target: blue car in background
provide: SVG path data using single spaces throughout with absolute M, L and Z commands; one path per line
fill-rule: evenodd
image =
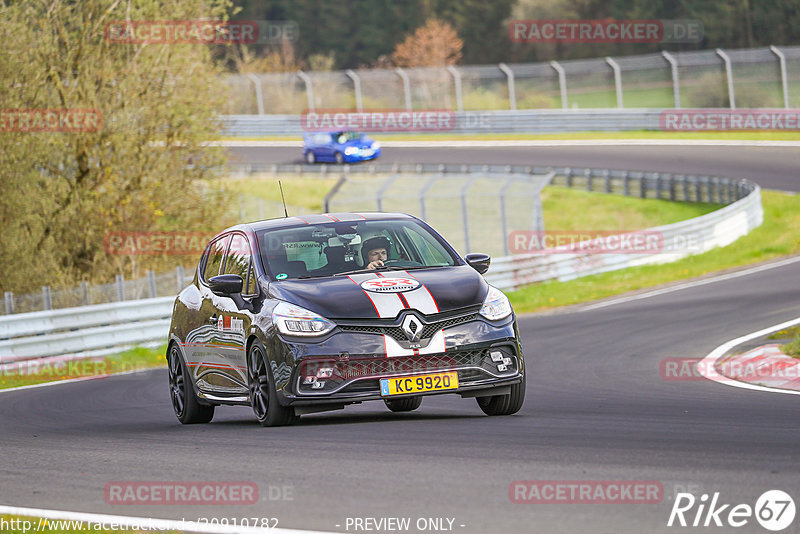
M 313 164 L 319 162 L 334 162 L 338 164 L 371 160 L 380 156 L 381 148 L 379 143 L 360 133 L 344 131 L 337 132 L 317 132 L 304 134 L 304 144 L 303 157 L 308 164 Z

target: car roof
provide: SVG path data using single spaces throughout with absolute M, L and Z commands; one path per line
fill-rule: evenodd
M 220 234 L 236 230 L 259 232 L 265 230 L 280 229 L 335 222 L 355 222 L 377 220 L 410 220 L 416 218 L 410 215 L 402 213 L 372 212 L 359 213 L 345 212 L 315 214 L 307 215 L 283 217 L 235 225 L 224 230 Z

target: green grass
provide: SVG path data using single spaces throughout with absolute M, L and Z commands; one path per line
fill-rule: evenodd
M 599 132 L 593 131 L 562 133 L 542 134 L 506 133 L 460 134 L 447 133 L 435 134 L 369 134 L 383 141 L 468 141 L 517 140 L 539 140 L 543 141 L 560 140 L 636 140 L 643 139 L 666 140 L 711 140 L 796 141 L 800 140 L 800 131 L 711 131 L 677 132 L 638 130 L 613 132 Z M 221 138 L 227 141 L 303 141 L 297 136 L 266 136 L 262 137 L 227 137 Z
M 316 174 L 309 177 L 302 177 L 282 178 L 281 181 L 287 205 L 294 206 L 300 206 L 314 212 L 321 212 L 324 197 L 338 181 L 338 175 L 332 175 L 328 178 L 320 178 Z M 230 177 L 220 181 L 219 186 L 235 193 L 240 193 L 248 198 L 260 198 L 275 203 L 281 203 L 281 195 L 277 179 L 271 175 L 255 175 L 244 177 Z M 282 210 L 278 213 L 265 213 L 266 218 L 282 216 Z
M 566 282 L 551 281 L 530 285 L 508 294 L 513 306 L 518 313 L 533 312 L 606 298 L 623 293 L 704 275 L 710 273 L 763 261 L 800 252 L 800 196 L 770 191 L 761 191 L 764 210 L 764 224 L 730 245 L 692 256 L 668 264 L 642 266 L 590 276 Z
M 781 350 L 786 354 L 795 357 L 800 358 L 800 334 L 794 340 L 787 344 L 781 346 Z
M 542 205 L 546 230 L 581 230 L 585 231 L 622 230 L 636 230 L 673 223 L 706 214 L 721 207 L 713 204 L 672 202 L 667 200 L 645 199 L 589 192 L 558 186 L 548 186 L 542 190 Z
M 794 326 L 789 328 L 775 332 L 767 337 L 767 339 L 774 340 L 788 339 L 793 337 L 800 336 L 800 326 Z
M 66 362 L 62 364 L 32 366 L 20 371 L 7 371 L 0 374 L 0 389 L 4 389 L 64 380 L 109 374 L 148 368 L 160 367 L 166 365 L 166 345 L 156 348 L 148 348 L 138 347 L 119 354 L 101 358 L 96 358 Z

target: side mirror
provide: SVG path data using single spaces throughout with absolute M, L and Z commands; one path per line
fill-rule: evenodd
M 491 258 L 489 255 L 481 253 L 470 253 L 465 256 L 465 259 L 469 265 L 475 269 L 478 273 L 483 274 L 487 272 L 489 268 L 491 262 Z
M 240 294 L 243 288 L 243 280 L 241 276 L 233 274 L 225 274 L 215 276 L 209 279 L 208 283 L 211 290 L 215 295 L 226 297 L 236 294 Z

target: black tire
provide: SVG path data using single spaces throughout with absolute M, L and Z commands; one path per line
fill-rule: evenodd
M 498 395 L 486 397 L 477 397 L 476 399 L 479 406 L 484 413 L 490 416 L 507 415 L 511 415 L 519 411 L 523 405 L 525 398 L 526 387 L 525 374 L 520 383 L 512 385 L 510 394 L 506 395 Z
M 300 417 L 294 413 L 294 408 L 281 406 L 279 403 L 272 373 L 266 359 L 266 351 L 261 341 L 254 341 L 248 352 L 248 378 L 250 402 L 257 419 L 262 426 L 266 427 L 290 425 L 297 421 Z
M 306 154 L 305 159 L 308 164 L 313 165 L 316 163 L 316 159 L 315 155 L 312 151 L 308 151 Z
M 422 400 L 422 396 L 416 396 L 412 397 L 408 397 L 397 399 L 385 399 L 384 401 L 388 409 L 394 412 L 407 412 L 415 410 L 421 405 Z
M 337 151 L 335 154 L 335 162 L 340 165 L 344 163 L 344 155 L 340 152 Z
M 213 418 L 215 407 L 207 405 L 200 404 L 194 390 L 190 375 L 176 343 L 172 343 L 168 352 L 168 368 L 170 393 L 173 409 L 179 421 L 183 424 L 196 424 L 209 423 Z

